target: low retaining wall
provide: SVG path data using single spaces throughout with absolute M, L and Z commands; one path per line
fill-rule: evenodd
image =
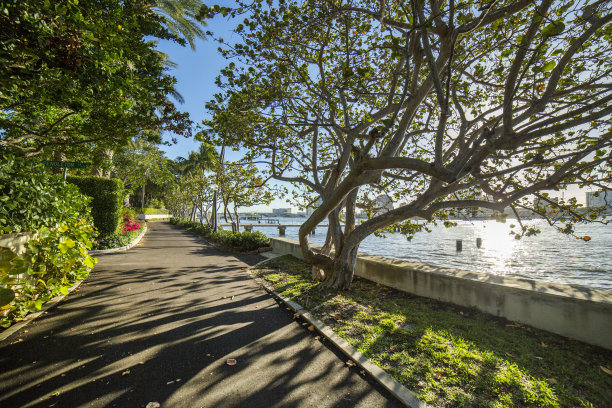
M 141 220 L 158 219 L 168 219 L 172 217 L 170 214 L 139 214 L 138 213 L 137 218 Z
M 585 287 L 514 278 L 433 266 L 374 256 L 360 254 L 356 262 L 355 274 L 360 277 L 413 294 L 480 310 L 487 313 L 612 350 L 612 291 L 590 289 Z M 274 253 L 291 255 L 302 258 L 298 241 L 273 237 L 271 243 Z
M 19 256 L 26 252 L 27 247 L 27 243 L 33 238 L 34 234 L 30 232 L 24 233 L 10 234 L 4 235 L 0 235 L 0 248 L 7 248 L 9 249 Z

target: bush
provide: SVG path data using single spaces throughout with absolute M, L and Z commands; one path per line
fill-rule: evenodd
M 25 231 L 34 231 L 42 226 L 54 225 L 58 220 L 68 217 L 84 217 L 90 215 L 87 206 L 88 202 L 74 186 L 66 185 L 60 177 L 45 175 L 45 169 L 36 163 L 19 159 L 9 155 L 0 155 L 0 234 L 17 233 Z
M 162 200 L 159 200 L 155 198 L 152 198 L 148 203 L 152 208 L 157 209 L 165 209 L 165 205 Z
M 44 168 L 11 156 L 0 157 L 0 232 L 5 233 L 28 231 L 36 232 L 27 245 L 25 253 L 19 256 L 7 248 L 0 250 L 0 326 L 9 327 L 14 320 L 41 308 L 44 302 L 59 294 L 66 294 L 75 281 L 85 278 L 93 267 L 96 260 L 88 255 L 87 250 L 92 248 L 92 240 L 96 234 L 88 205 L 90 198 L 80 193 L 74 185 L 66 183 L 59 177 L 46 174 Z
M 252 251 L 262 247 L 270 246 L 270 240 L 266 235 L 258 231 L 252 232 L 233 232 L 220 229 L 215 233 L 209 225 L 202 225 L 198 222 L 180 220 L 172 217 L 171 223 L 180 226 L 197 233 L 205 238 L 210 240 L 230 249 L 240 251 Z
M 125 246 L 131 243 L 140 233 L 144 224 L 136 220 L 136 214 L 132 208 L 124 208 L 122 214 L 122 221 L 120 227 L 120 232 L 104 236 L 94 242 L 94 249 L 98 250 L 118 248 Z
M 93 217 L 94 224 L 102 237 L 114 234 L 119 231 L 123 205 L 124 190 L 123 183 L 118 179 L 108 179 L 91 176 L 85 176 L 83 177 L 68 177 L 67 181 L 77 186 L 82 193 L 92 198 L 92 208 L 91 213 Z
M 131 212 L 125 210 L 122 215 L 123 215 L 121 234 L 125 235 L 129 232 L 133 232 L 138 230 L 141 228 L 141 224 L 135 219 L 135 215 Z

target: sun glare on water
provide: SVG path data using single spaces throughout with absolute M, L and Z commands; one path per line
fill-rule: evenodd
M 517 240 L 510 233 L 511 229 L 508 223 L 501 223 L 493 221 L 487 221 L 478 224 L 474 230 L 476 237 L 482 238 L 481 256 L 487 257 L 496 270 L 491 272 L 498 274 L 504 274 L 509 270 L 509 266 L 512 262 L 513 258 L 517 256 L 520 252 L 523 244 L 522 240 Z

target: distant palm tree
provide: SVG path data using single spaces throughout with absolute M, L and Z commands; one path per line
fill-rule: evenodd
M 192 173 L 201 173 L 204 177 L 205 171 L 214 169 L 218 162 L 219 161 L 217 153 L 214 146 L 203 142 L 199 147 L 198 151 L 194 151 L 190 152 L 188 158 L 182 162 L 183 166 L 183 174 Z M 195 221 L 197 207 L 195 203 L 194 203 L 191 214 L 190 219 Z M 177 158 L 178 161 L 183 158 Z
M 200 0 L 156 0 L 154 10 L 164 18 L 166 26 L 172 33 L 185 39 L 189 44 L 192 49 L 195 49 L 195 43 L 196 39 L 206 37 L 202 27 L 207 24 L 196 17 L 204 3 Z
M 214 146 L 203 142 L 199 147 L 198 151 L 194 151 L 190 152 L 188 157 L 185 161 L 184 173 L 195 172 L 202 172 L 203 175 L 206 170 L 212 170 L 218 162 L 218 155 Z

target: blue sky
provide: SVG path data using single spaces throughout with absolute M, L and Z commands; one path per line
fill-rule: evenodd
M 179 66 L 169 72 L 178 79 L 177 90 L 185 100 L 184 104 L 178 106 L 181 111 L 188 112 L 195 125 L 199 124 L 209 115 L 204 106 L 207 101 L 211 99 L 218 89 L 214 81 L 222 68 L 226 66 L 228 62 L 217 51 L 219 44 L 211 40 L 197 40 L 195 51 L 188 47 L 183 47 L 173 42 L 161 40 L 157 48 L 161 51 L 169 55 L 171 60 Z M 198 150 L 199 142 L 193 138 L 177 137 L 178 143 L 170 146 L 160 146 L 166 152 L 166 156 L 173 159 L 180 156 L 187 157 L 190 151 Z M 235 24 L 227 18 L 219 17 L 209 21 L 206 29 L 228 40 L 236 40 L 232 36 L 232 29 Z M 271 211 L 271 208 L 279 208 L 290 207 L 283 199 L 275 199 L 269 207 L 259 206 L 241 209 L 241 211 Z M 236 160 L 242 157 L 242 153 L 226 149 L 226 160 Z M 166 135 L 164 139 L 169 140 L 172 135 Z
M 211 99 L 218 89 L 214 82 L 219 72 L 228 62 L 217 52 L 218 44 L 210 40 L 197 40 L 195 52 L 189 46 L 183 47 L 171 41 L 160 41 L 157 49 L 169 55 L 171 60 L 179 66 L 169 72 L 178 79 L 177 90 L 185 98 L 185 103 L 178 106 L 180 110 L 188 112 L 195 124 L 200 124 L 203 119 L 207 117 L 207 113 L 204 107 L 205 102 Z M 179 137 L 177 144 L 170 146 L 162 146 L 168 157 L 173 159 L 179 156 L 186 157 L 190 151 L 197 150 L 199 143 L 192 138 Z M 226 18 L 221 17 L 210 21 L 205 29 L 229 39 L 232 35 L 231 31 L 232 23 Z

